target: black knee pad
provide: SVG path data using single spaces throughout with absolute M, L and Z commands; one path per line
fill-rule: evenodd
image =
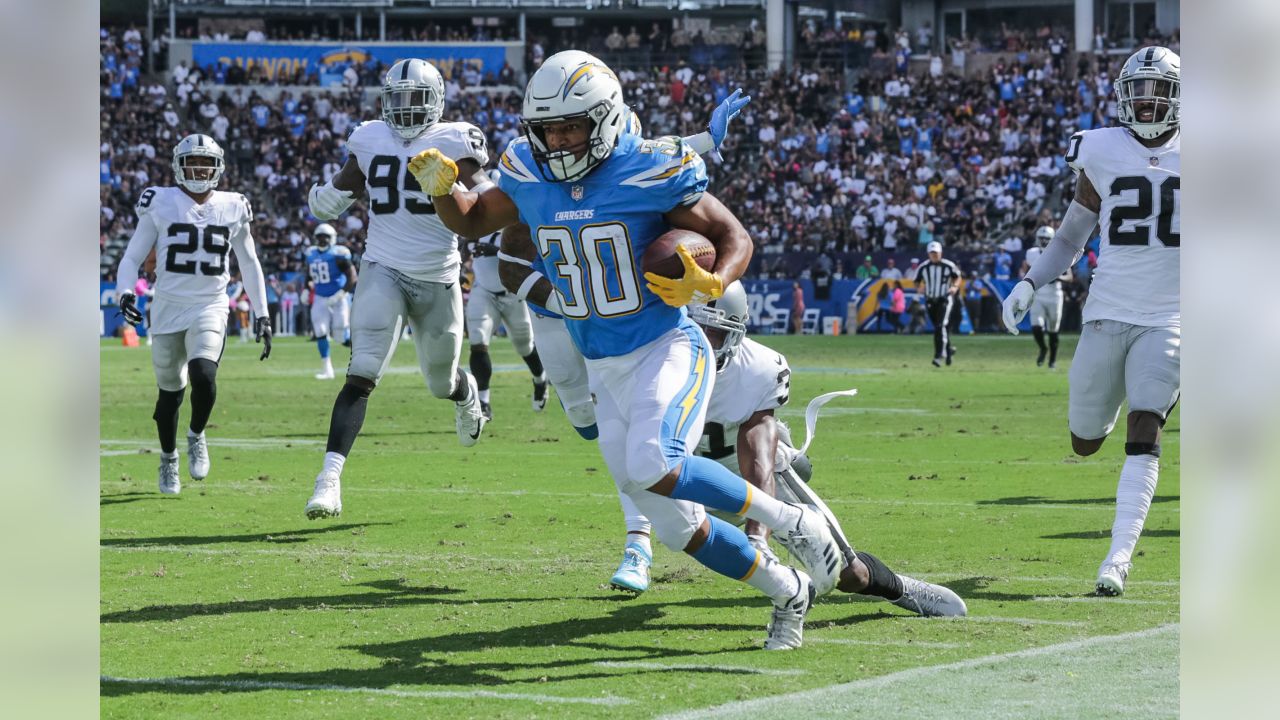
M 357 376 L 348 376 L 343 387 L 340 391 L 340 395 L 346 396 L 352 399 L 361 398 L 368 398 L 376 386 L 373 382 L 365 378 Z
M 801 479 L 807 483 L 810 483 L 813 473 L 813 467 L 809 459 L 806 455 L 801 454 L 796 456 L 791 463 L 791 467 Z
M 205 386 L 213 385 L 216 381 L 216 375 L 218 367 L 217 363 L 211 360 L 204 358 L 198 358 L 188 362 L 188 373 L 191 384 L 197 384 Z
M 1125 447 L 1126 455 L 1132 456 L 1139 455 L 1151 455 L 1158 458 L 1161 453 L 1160 443 L 1148 443 L 1126 442 Z

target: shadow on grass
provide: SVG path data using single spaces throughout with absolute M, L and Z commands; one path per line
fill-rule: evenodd
M 1041 496 L 1016 496 L 996 499 L 977 500 L 976 505 L 1011 505 L 1015 506 L 1026 505 L 1094 505 L 1099 504 L 1114 505 L 1115 497 L 1068 499 L 1059 499 Z M 1152 503 L 1175 502 L 1180 502 L 1180 496 L 1158 495 L 1153 498 Z
M 165 496 L 157 492 L 143 493 L 145 492 L 127 492 L 100 496 L 100 507 L 104 507 L 109 505 L 129 503 L 138 501 L 149 500 L 160 500 L 167 499 Z
M 669 603 L 640 600 L 618 603 L 615 596 L 469 599 L 442 597 L 431 594 L 403 595 L 398 583 L 390 581 L 392 592 L 256 601 L 231 611 L 312 607 L 321 602 L 330 607 L 352 607 L 342 603 L 359 602 L 358 608 L 447 602 L 463 608 L 472 604 L 547 603 L 579 602 L 582 611 L 577 617 L 497 629 L 455 632 L 391 642 L 341 646 L 381 660 L 380 668 L 338 668 L 293 672 L 248 672 L 179 678 L 208 685 L 181 685 L 133 683 L 102 683 L 100 692 L 105 698 L 143 693 L 190 694 L 261 691 L 263 683 L 378 688 L 394 686 L 445 686 L 453 689 L 533 686 L 544 689 L 566 682 L 648 674 L 674 676 L 690 672 L 680 668 L 597 668 L 595 663 L 666 660 L 678 663 L 704 656 L 762 652 L 756 640 L 749 644 L 705 641 L 696 649 L 625 644 L 612 640 L 622 634 L 642 633 L 644 638 L 683 637 L 691 634 L 718 631 L 754 631 L 762 642 L 770 603 L 762 598 L 701 598 Z M 743 622 L 685 622 L 669 619 L 670 610 L 711 609 L 716 617 L 730 616 Z M 845 618 L 826 625 L 845 626 L 873 620 L 892 619 L 895 615 L 877 612 Z M 741 670 L 708 664 L 697 671 L 741 677 Z M 538 659 L 536 650 L 551 650 L 557 658 Z M 585 657 L 563 657 L 577 650 Z M 475 659 L 459 659 L 455 654 L 469 654 Z
M 257 533 L 238 535 L 196 536 L 165 536 L 145 538 L 125 538 L 103 539 L 99 543 L 104 546 L 125 546 L 136 547 L 178 545 L 199 545 L 229 543 L 303 543 L 313 536 L 381 525 L 389 525 L 393 523 L 348 523 L 344 524 L 320 525 L 306 528 L 285 530 L 277 532 Z

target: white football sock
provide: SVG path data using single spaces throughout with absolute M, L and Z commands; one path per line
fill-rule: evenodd
M 161 455 L 162 460 L 169 461 L 173 461 L 178 459 L 179 455 L 176 449 L 171 453 L 166 453 L 162 452 Z
M 331 361 L 331 357 L 326 357 L 322 359 L 322 372 L 328 374 L 332 374 L 333 370 L 332 362 Z
M 190 427 L 187 433 L 188 438 L 194 438 L 201 437 L 204 433 L 198 433 L 194 432 Z
M 757 551 L 759 556 L 757 565 L 749 577 L 745 579 L 746 583 L 762 592 L 776 603 L 783 603 L 793 597 L 799 590 L 798 579 L 792 569 L 773 560 Z
M 800 509 L 795 506 L 779 501 L 758 488 L 751 487 L 749 504 L 744 515 L 747 519 L 758 521 L 772 530 L 779 531 L 788 531 L 798 522 L 800 515 Z
M 641 548 L 651 559 L 653 555 L 650 537 L 647 533 L 641 533 L 629 531 L 626 537 L 626 544 L 624 548 L 635 546 Z
M 638 532 L 648 534 L 651 530 L 651 525 L 648 519 L 639 509 L 635 504 L 631 497 L 619 490 L 618 493 L 620 502 L 624 515 L 625 525 L 628 533 Z
M 480 401 L 484 403 L 489 403 L 490 399 L 490 390 L 486 389 L 484 390 L 480 390 L 479 393 Z
M 1122 470 L 1117 490 L 1116 513 L 1112 529 L 1112 541 L 1107 562 L 1116 563 L 1131 563 L 1132 554 L 1140 536 L 1154 495 L 1158 480 L 1158 459 L 1155 455 L 1145 454 L 1128 456 Z
M 332 472 L 340 475 L 344 467 L 346 458 L 342 454 L 334 452 L 326 452 L 324 460 L 323 472 Z

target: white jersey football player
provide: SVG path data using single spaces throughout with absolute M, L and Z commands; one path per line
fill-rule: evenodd
M 1070 138 L 1065 160 L 1077 174 L 1076 194 L 1054 238 L 1004 302 L 1005 323 L 1012 331 L 1031 306 L 1036 292 L 1072 265 L 1096 224 L 1101 227 L 1101 252 L 1083 314 L 1084 326 L 1069 375 L 1069 423 L 1074 451 L 1083 456 L 1095 453 L 1116 424 L 1121 404 L 1128 398 L 1126 460 L 1119 481 L 1111 547 L 1100 568 L 1094 589 L 1103 596 L 1123 593 L 1132 558 L 1157 485 L 1161 430 L 1180 393 L 1180 130 L 1180 58 L 1164 47 L 1145 47 L 1128 58 L 1115 82 L 1119 121 L 1124 126 L 1078 132 Z
M 352 352 L 345 383 L 333 407 L 325 460 L 304 513 L 312 519 L 335 516 L 341 513 L 340 474 L 364 419 L 368 398 L 388 366 L 406 322 L 412 330 L 420 368 L 431 394 L 456 402 L 456 433 L 464 447 L 476 444 L 485 423 L 475 379 L 459 367 L 463 330 L 463 305 L 459 281 L 460 257 L 457 236 L 440 221 L 430 199 L 407 168 L 409 159 L 431 147 L 459 164 L 459 180 L 468 188 L 488 181 L 480 168 L 489 161 L 484 134 L 470 123 L 441 121 L 444 108 L 444 81 L 435 67 L 423 59 L 397 61 L 386 74 L 381 94 L 382 119 L 362 123 L 353 130 L 346 145 L 350 155 L 344 167 L 325 185 L 314 185 L 309 194 L 309 209 L 320 220 L 335 219 L 352 205 L 356 192 L 367 193 L 370 221 L 351 318 Z
M 266 300 L 266 286 L 251 233 L 252 211 L 248 200 L 243 194 L 216 190 L 225 166 L 223 149 L 209 135 L 195 134 L 183 138 L 173 151 L 172 166 L 177 187 L 149 187 L 142 192 L 136 206 L 138 224 L 117 270 L 118 305 L 126 320 L 135 326 L 142 321 L 133 292 L 140 268 L 154 248 L 156 255 L 156 282 L 150 312 L 151 353 L 159 392 L 154 414 L 162 450 L 158 484 L 161 493 L 178 494 L 181 486 L 176 439 L 179 412 L 188 382 L 192 388 L 191 416 L 187 436 L 189 473 L 194 480 L 206 478 L 211 468 L 204 431 L 216 399 L 216 372 L 224 349 L 228 311 L 229 251 L 234 251 L 255 315 L 255 336 L 265 345 L 260 359 L 265 360 L 271 352 L 271 329 Z
M 776 419 L 775 411 L 789 401 L 791 372 L 784 355 L 745 337 L 748 318 L 747 296 L 741 282 L 729 284 L 721 298 L 704 305 L 689 305 L 689 316 L 702 328 L 715 351 L 717 376 L 697 454 L 716 461 L 760 489 L 787 502 L 813 504 L 827 512 L 825 503 L 815 503 L 816 495 L 807 483 L 813 472 L 807 457 L 792 445 L 788 428 Z M 836 587 L 841 592 L 875 596 L 925 616 L 964 616 L 968 611 L 962 599 L 949 589 L 895 573 L 874 555 L 851 547 L 833 516 L 828 518 L 832 533 L 837 536 L 846 560 Z M 628 543 L 622 564 L 610 582 L 617 589 L 638 593 L 648 588 L 651 553 L 647 539 L 649 523 L 625 494 L 620 494 L 628 531 Z M 773 555 L 768 543 L 770 530 L 758 521 L 744 521 L 749 540 L 760 552 Z M 742 518 L 719 513 L 720 518 L 740 523 Z M 642 533 L 646 542 L 636 542 Z
M 1037 366 L 1043 366 L 1047 355 L 1049 369 L 1055 369 L 1059 342 L 1059 334 L 1063 305 L 1063 282 L 1073 282 L 1073 273 L 1069 267 L 1062 275 L 1036 289 L 1029 314 L 1033 335 L 1039 349 L 1039 353 L 1036 362 Z M 1031 267 L 1054 236 L 1054 228 L 1046 225 L 1039 228 L 1035 236 L 1037 245 L 1027 250 L 1020 276 L 1025 277 Z M 1046 347 L 1046 333 L 1048 337 L 1048 342 Z
M 548 388 L 548 380 L 535 343 L 529 309 L 525 301 L 505 289 L 499 274 L 499 255 L 501 232 L 482 237 L 470 245 L 472 270 L 474 279 L 466 307 L 466 322 L 470 345 L 469 365 L 479 389 L 482 410 L 487 420 L 492 420 L 490 400 L 490 385 L 493 369 L 489 346 L 494 332 L 499 325 L 504 326 L 513 346 L 530 370 L 533 382 L 532 407 L 535 412 L 541 412 L 545 408 Z M 497 181 L 498 170 L 489 170 L 489 176 L 493 183 Z

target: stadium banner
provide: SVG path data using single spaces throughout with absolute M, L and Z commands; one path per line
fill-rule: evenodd
M 856 304 L 857 310 L 856 320 L 858 332 L 888 331 L 888 326 L 879 319 L 879 309 L 888 307 L 880 297 L 880 290 L 893 281 L 881 279 L 862 280 L 853 293 L 850 301 Z M 903 278 L 900 282 L 903 288 L 908 312 L 901 313 L 899 320 L 903 327 L 910 327 L 910 309 L 913 303 L 917 301 L 924 303 L 925 299 L 915 281 Z M 958 329 L 959 334 L 970 334 L 974 333 L 972 321 L 963 300 L 964 292 L 962 285 L 958 304 L 961 317 Z M 933 323 L 926 317 L 925 324 L 926 331 L 933 332 Z M 1007 289 L 1002 292 L 1007 295 Z
M 401 59 L 418 58 L 429 60 L 447 77 L 451 74 L 454 66 L 479 64 L 481 74 L 492 73 L 496 76 L 502 68 L 506 57 L 506 44 L 498 43 L 440 44 L 418 43 L 369 43 L 365 44 L 268 42 L 260 43 L 234 42 L 197 42 L 192 44 L 192 58 L 195 65 L 201 68 L 218 63 L 250 69 L 259 66 L 272 81 L 280 74 L 290 75 L 301 69 L 309 73 L 313 72 L 340 77 L 342 70 L 349 64 L 363 64 L 372 59 L 390 65 Z

